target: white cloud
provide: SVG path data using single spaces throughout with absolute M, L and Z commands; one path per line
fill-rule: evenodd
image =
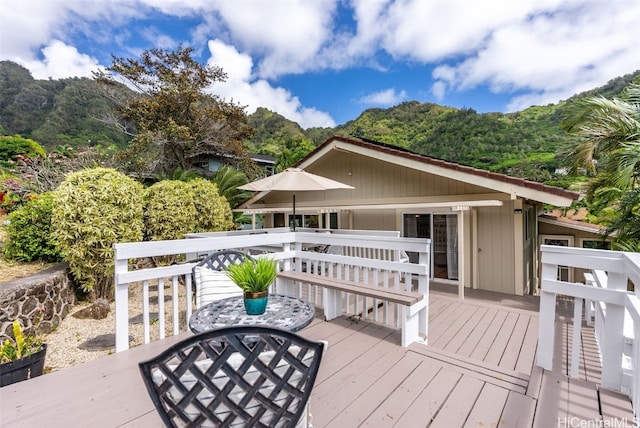
M 247 113 L 252 113 L 260 106 L 276 112 L 293 121 L 297 122 L 302 128 L 317 127 L 334 127 L 336 122 L 326 113 L 313 108 L 304 107 L 298 98 L 282 87 L 274 87 L 266 80 L 253 77 L 252 72 L 253 62 L 250 56 L 240 52 L 232 46 L 227 45 L 219 40 L 211 40 L 208 45 L 211 55 L 208 64 L 221 66 L 228 75 L 227 81 L 223 83 L 217 83 L 211 88 L 212 92 L 228 100 L 240 101 L 242 105 L 247 105 Z
M 276 1 L 249 0 L 238 2 L 222 1 L 216 3 L 219 12 L 229 29 L 229 42 L 255 57 L 262 57 L 257 67 L 259 75 L 264 78 L 271 78 L 290 73 L 299 73 L 316 68 L 315 59 L 322 46 L 332 38 L 331 18 L 336 8 L 335 2 L 327 1 L 284 0 Z
M 481 48 L 474 54 L 453 65 L 441 65 L 432 72 L 440 87 L 445 86 L 451 90 L 465 90 L 486 84 L 495 93 L 527 92 L 514 98 L 508 107 L 509 111 L 519 110 L 534 104 L 546 104 L 564 99 L 576 93 L 602 85 L 612 78 L 631 72 L 640 65 L 640 50 L 637 45 L 637 38 L 629 37 L 640 18 L 640 2 L 590 2 L 558 8 L 550 12 L 529 15 L 526 19 L 511 22 L 496 28 Z
M 42 54 L 44 58 L 40 61 L 26 62 L 23 65 L 29 69 L 35 79 L 59 79 L 71 76 L 84 77 L 90 77 L 92 72 L 99 69 L 98 61 L 90 56 L 79 53 L 77 49 L 62 42 L 54 39 L 50 44 L 42 49 Z
M 392 106 L 397 104 L 407 99 L 407 95 L 405 91 L 396 92 L 395 88 L 391 88 L 384 90 L 370 94 L 360 98 L 359 101 L 360 103 L 369 105 Z

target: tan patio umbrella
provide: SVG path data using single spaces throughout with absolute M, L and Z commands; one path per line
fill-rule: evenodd
M 258 191 L 289 191 L 294 192 L 293 197 L 293 220 L 294 218 L 293 230 L 295 230 L 295 216 L 296 212 L 295 197 L 295 192 L 304 191 L 313 191 L 337 189 L 354 189 L 354 187 L 328 178 L 309 173 L 299 168 L 288 168 L 284 171 L 279 173 L 247 184 L 238 188 L 243 190 Z

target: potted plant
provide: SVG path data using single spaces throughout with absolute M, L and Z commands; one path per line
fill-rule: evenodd
M 37 336 L 25 335 L 19 321 L 15 320 L 12 325 L 13 327 L 14 339 L 6 339 L 5 343 L 0 343 L 0 387 L 8 385 L 31 378 L 42 375 L 44 367 L 45 357 L 47 345 L 40 340 Z
M 263 257 L 256 259 L 245 258 L 241 263 L 228 265 L 226 272 L 227 276 L 244 291 L 244 303 L 247 314 L 252 315 L 257 315 L 265 312 L 268 299 L 268 289 L 275 279 L 277 275 L 277 262 L 273 259 Z

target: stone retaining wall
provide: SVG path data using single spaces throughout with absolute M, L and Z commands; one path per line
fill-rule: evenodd
M 37 333 L 49 333 L 62 322 L 76 302 L 76 299 L 72 284 L 67 273 L 69 267 L 65 264 L 59 264 L 37 274 L 29 277 L 17 279 L 0 285 L 0 340 L 4 341 L 9 335 L 13 337 L 11 324 L 15 319 L 19 319 L 28 334 L 34 333 L 37 326 Z

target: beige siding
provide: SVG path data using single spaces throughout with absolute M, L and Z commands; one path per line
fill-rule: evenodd
M 363 210 L 354 213 L 354 218 L 353 229 L 370 230 L 401 230 L 396 227 L 396 210 Z
M 328 156 L 315 164 L 307 171 L 320 175 L 326 176 L 354 186 L 355 190 L 347 191 L 353 200 L 364 199 L 433 196 L 475 194 L 492 192 L 484 187 L 476 186 L 396 165 L 379 160 L 356 155 L 350 156 L 337 151 L 334 155 Z
M 515 281 L 514 262 L 514 239 L 513 210 L 512 203 L 506 202 L 503 207 L 483 207 L 478 209 L 478 252 L 479 288 L 483 290 L 494 291 L 513 294 Z

